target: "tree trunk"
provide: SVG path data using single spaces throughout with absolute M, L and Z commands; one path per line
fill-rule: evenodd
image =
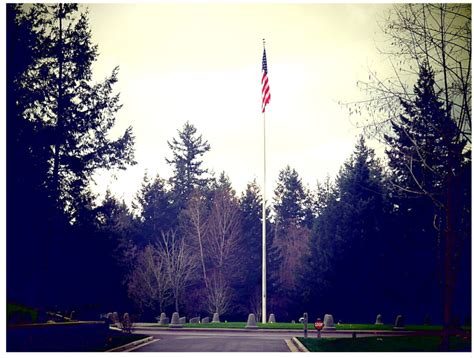
M 456 231 L 453 221 L 455 220 L 454 213 L 455 208 L 454 179 L 451 165 L 448 166 L 447 181 L 447 185 L 446 208 L 445 206 L 446 214 L 445 243 L 444 252 L 444 279 L 443 302 L 443 330 L 441 346 L 441 351 L 448 351 L 449 341 L 449 335 L 452 328 L 453 320 L 453 315 L 452 315 L 455 280 L 455 272 L 453 256 L 456 239 Z
M 175 295 L 175 312 L 178 312 L 179 314 L 179 302 L 178 304 L 179 300 L 177 292 Z

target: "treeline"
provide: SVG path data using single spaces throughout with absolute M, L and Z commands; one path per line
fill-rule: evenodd
M 189 121 L 169 143 L 170 153 L 166 160 L 174 172 L 169 179 L 145 176 L 131 208 L 108 192 L 100 205 L 88 187 L 95 169 L 125 168 L 134 164 L 134 136 L 130 127 L 115 142 L 107 138 L 121 104 L 112 89 L 119 73 L 116 68 L 103 82 L 92 84 L 91 65 L 97 57 L 97 46 L 91 43 L 87 16 L 74 4 L 20 6 L 7 4 L 7 300 L 49 310 L 75 311 L 77 318 L 97 319 L 100 313 L 115 311 L 137 313 L 144 320 L 152 320 L 162 312 L 178 311 L 188 317 L 218 312 L 224 319 L 242 320 L 251 312 L 261 315 L 262 195 L 256 181 L 250 181 L 243 193 L 236 193 L 225 173 L 216 176 L 205 169 L 205 155 L 212 147 Z M 392 122 L 387 136 L 386 165 L 377 159 L 362 137 L 336 177 L 317 184 L 315 188 L 306 187 L 297 171 L 289 166 L 280 171 L 271 201 L 267 203 L 267 312 L 274 313 L 279 321 L 297 320 L 305 310 L 312 318 L 331 312 L 336 320 L 368 322 L 380 313 L 389 320 L 402 313 L 408 321 L 422 322 L 426 315 L 434 321 L 441 321 L 444 286 L 453 287 L 452 305 L 461 320 L 470 315 L 471 269 L 471 177 L 470 144 L 459 139 L 459 128 L 435 89 L 435 75 L 428 62 L 420 65 L 413 101 L 401 101 L 402 114 Z M 448 251 L 446 242 L 455 243 Z

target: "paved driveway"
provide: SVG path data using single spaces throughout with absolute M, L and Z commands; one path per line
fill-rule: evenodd
M 133 351 L 136 352 L 234 352 L 289 352 L 290 350 L 284 340 L 289 339 L 295 334 L 287 333 L 280 333 L 265 334 L 257 332 L 196 332 L 174 331 L 163 331 L 139 330 L 135 332 L 151 335 L 158 340 Z

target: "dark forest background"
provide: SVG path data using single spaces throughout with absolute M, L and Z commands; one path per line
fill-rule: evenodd
M 245 191 L 237 194 L 225 172 L 216 175 L 205 169 L 206 153 L 213 149 L 190 120 L 169 140 L 169 153 L 160 153 L 174 171 L 170 178 L 145 176 L 131 207 L 108 192 L 100 204 L 88 186 L 96 169 L 125 168 L 134 164 L 134 135 L 131 127 L 114 141 L 107 135 L 122 104 L 113 87 L 120 75 L 117 67 L 102 82 L 92 83 L 91 65 L 98 57 L 98 46 L 92 43 L 87 15 L 74 4 L 22 6 L 8 3 L 7 7 L 7 301 L 47 311 L 72 312 L 79 319 L 98 319 L 101 314 L 115 311 L 133 313 L 150 322 L 161 312 L 178 312 L 189 317 L 219 312 L 221 319 L 244 321 L 249 313 L 261 314 L 262 193 L 257 183 L 250 180 Z M 381 135 L 387 145 L 385 162 L 376 157 L 362 135 L 336 177 L 327 179 L 313 187 L 305 186 L 298 172 L 290 166 L 281 169 L 272 197 L 267 204 L 267 260 L 268 313 L 275 313 L 278 322 L 296 320 L 305 312 L 314 318 L 331 312 L 338 322 L 372 322 L 380 312 L 387 322 L 402 313 L 408 322 L 420 323 L 428 317 L 434 322 L 446 321 L 446 304 L 451 311 L 450 320 L 471 321 L 471 171 L 470 114 L 470 100 L 466 102 L 462 119 L 454 108 L 457 102 L 438 89 L 436 68 L 428 58 L 420 61 L 411 99 L 397 97 L 399 115 L 388 119 L 388 129 Z

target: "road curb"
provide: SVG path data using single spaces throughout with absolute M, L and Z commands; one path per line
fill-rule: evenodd
M 291 339 L 286 339 L 284 340 L 288 347 L 291 353 L 292 352 L 300 352 L 296 345 L 293 343 Z
M 144 345 L 142 344 L 148 343 L 154 340 L 154 338 L 150 336 L 140 340 L 134 341 L 124 345 L 110 349 L 105 352 L 123 352 L 128 350 L 132 348 L 139 348 L 136 346 Z
M 144 347 L 160 340 L 155 338 L 149 341 L 139 345 L 135 346 L 124 351 L 125 352 L 132 352 L 140 348 Z
M 292 337 L 291 340 L 298 350 L 300 352 L 309 352 L 309 351 L 296 337 Z

